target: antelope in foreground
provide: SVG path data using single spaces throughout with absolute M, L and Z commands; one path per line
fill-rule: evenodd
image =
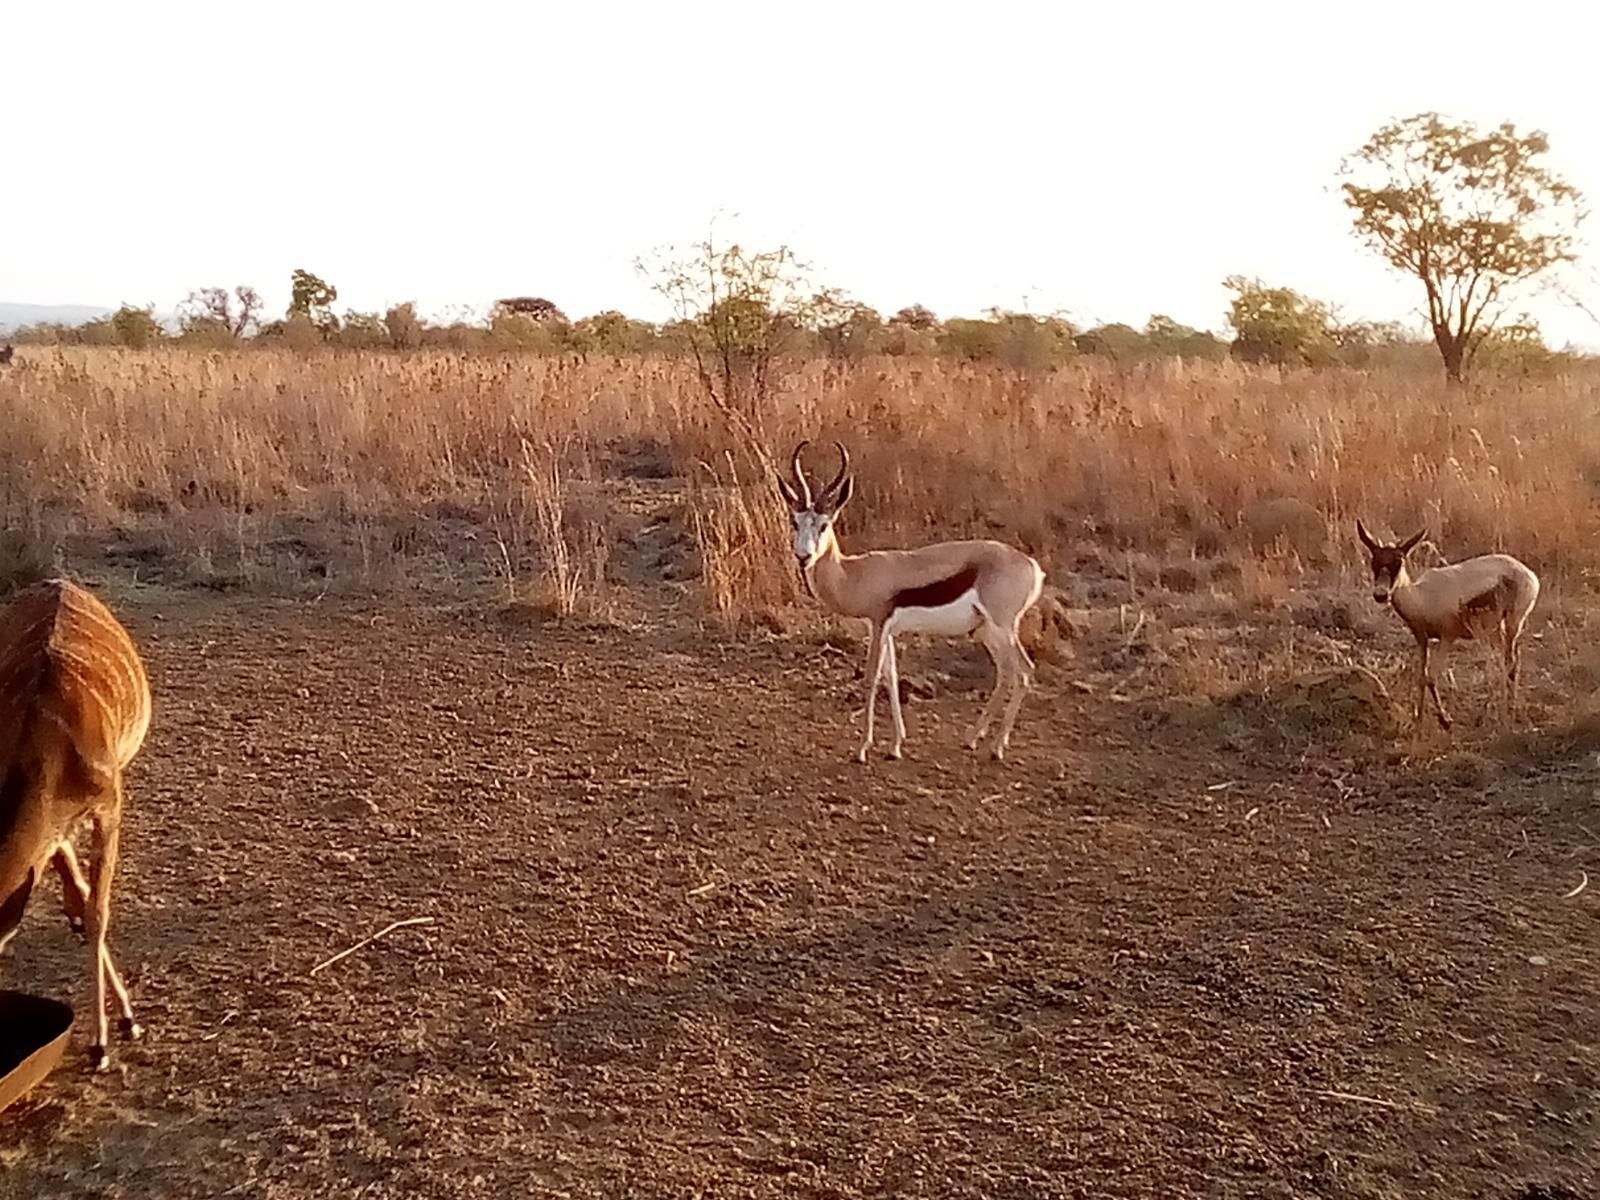
M 120 1032 L 128 1039 L 140 1037 L 126 988 L 109 954 L 107 936 L 123 799 L 123 772 L 144 742 L 151 715 L 151 694 L 142 660 L 126 630 L 94 595 L 69 581 L 52 580 L 24 590 L 0 617 L 0 950 L 14 937 L 32 891 L 49 865 L 60 875 L 68 920 L 86 931 L 95 983 L 96 1021 L 90 1060 L 101 1070 L 108 1066 L 106 990 L 108 982 L 121 1010 Z M 86 820 L 92 829 L 91 852 L 87 880 L 73 849 L 73 834 Z
M 1514 710 L 1522 631 L 1539 595 L 1540 583 L 1535 573 L 1516 558 L 1503 554 L 1482 555 L 1455 564 L 1427 569 L 1413 580 L 1408 570 L 1406 556 L 1424 536 L 1425 530 L 1396 545 L 1377 542 L 1358 519 L 1356 530 L 1370 557 L 1375 601 L 1391 605 L 1417 640 L 1420 662 L 1414 721 L 1420 721 L 1425 695 L 1431 696 L 1440 727 L 1448 730 L 1453 722 L 1442 705 L 1437 685 L 1430 671 L 1431 644 L 1496 637 L 1501 645 L 1504 659 L 1506 712 L 1508 720 Z
M 791 510 L 795 552 L 807 591 L 836 613 L 870 622 L 865 735 L 856 759 L 865 763 L 874 740 L 875 703 L 879 684 L 886 679 L 895 733 L 889 756 L 900 759 L 906 730 L 901 708 L 894 637 L 900 633 L 919 633 L 945 637 L 976 636 L 988 651 L 997 669 L 994 689 L 966 744 L 975 750 L 1006 701 L 990 751 L 996 760 L 1003 759 L 1022 700 L 1032 681 L 1033 665 L 1018 636 L 1020 619 L 1041 595 L 1045 574 L 1035 559 L 1003 543 L 984 540 L 945 542 L 910 550 L 883 550 L 848 556 L 841 552 L 834 528 L 835 518 L 854 493 L 848 453 L 839 442 L 840 469 L 832 481 L 815 495 L 800 463 L 807 442 L 800 442 L 792 458 L 793 483 L 777 476 L 778 491 Z

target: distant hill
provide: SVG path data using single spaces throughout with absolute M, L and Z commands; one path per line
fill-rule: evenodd
M 108 315 L 113 310 L 106 307 L 75 305 L 43 305 L 0 301 L 0 332 L 28 325 L 43 323 L 54 323 L 75 325 Z

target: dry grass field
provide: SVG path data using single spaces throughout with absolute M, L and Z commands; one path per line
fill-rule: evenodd
M 782 516 L 679 361 L 416 355 L 50 351 L 0 374 L 5 575 L 63 567 L 98 587 L 148 652 L 158 714 L 132 772 L 113 942 L 151 1036 L 95 1078 L 74 1059 L 0 1124 L 0 1197 L 1186 1197 L 1190 1196 L 1587 1198 L 1600 1180 L 1596 909 L 1600 888 L 1600 607 L 1600 374 L 1492 381 L 1455 394 L 1425 376 L 1085 364 L 1034 376 L 920 360 L 796 364 L 762 421 L 774 454 L 803 437 L 851 445 L 859 487 L 842 523 L 846 549 L 968 533 L 1008 537 L 1040 557 L 1052 586 L 1028 637 L 1042 668 L 1003 768 L 959 748 L 990 672 L 981 650 L 957 643 L 908 646 L 908 760 L 852 762 L 862 700 L 860 632 L 822 618 L 797 592 Z M 1393 614 L 1372 604 L 1350 526 L 1358 514 L 1377 530 L 1430 529 L 1424 560 L 1503 548 L 1529 561 L 1547 583 L 1528 635 L 1525 710 L 1504 724 L 1485 647 L 1452 648 L 1443 680 L 1457 730 L 1409 729 L 1410 642 Z M 47 899 L 32 909 L 0 980 L 83 1003 L 83 952 Z M 312 968 L 392 921 L 428 916 L 317 972 Z

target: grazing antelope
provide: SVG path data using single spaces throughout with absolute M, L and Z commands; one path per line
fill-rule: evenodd
M 90 1061 L 102 1069 L 108 1064 L 106 990 L 108 982 L 121 1010 L 120 1030 L 127 1039 L 140 1036 L 126 989 L 108 951 L 107 936 L 123 799 L 123 772 L 144 742 L 151 715 L 151 694 L 142 660 L 125 629 L 94 595 L 67 580 L 52 580 L 24 590 L 0 617 L 0 950 L 13 938 L 31 892 L 48 864 L 60 875 L 69 922 L 83 921 L 95 980 L 96 1022 Z M 86 819 L 92 830 L 92 845 L 87 879 L 73 849 L 72 836 Z
M 1452 723 L 1441 702 L 1437 685 L 1430 671 L 1431 644 L 1494 637 L 1500 641 L 1504 656 L 1506 716 L 1514 710 L 1522 631 L 1539 595 L 1540 583 L 1535 573 L 1516 558 L 1503 554 L 1482 555 L 1455 564 L 1427 569 L 1414 579 L 1410 576 L 1405 558 L 1423 537 L 1425 530 L 1396 545 L 1377 542 L 1358 519 L 1356 530 L 1370 557 L 1375 601 L 1391 605 L 1417 640 L 1420 660 L 1414 719 L 1420 721 L 1425 695 L 1431 696 L 1438 721 L 1448 731 Z
M 864 739 L 856 757 L 864 763 L 873 742 L 876 698 L 879 684 L 886 679 L 895 734 L 889 757 L 899 759 L 906 731 L 901 708 L 894 637 L 901 632 L 950 637 L 977 635 L 996 665 L 995 687 L 966 743 L 975 750 L 1006 700 L 991 751 L 996 760 L 1002 759 L 1025 693 L 1032 684 L 1033 664 L 1020 642 L 1019 620 L 1041 595 L 1045 574 L 1035 559 L 1003 543 L 984 540 L 945 542 L 910 550 L 889 550 L 843 555 L 834 530 L 835 518 L 854 493 L 848 453 L 839 442 L 840 469 L 832 481 L 815 495 L 800 463 L 807 442 L 801 442 L 792 456 L 793 482 L 777 477 L 778 491 L 791 510 L 795 552 L 807 591 L 838 614 L 867 619 L 871 628 L 867 665 L 868 691 Z
M 0 366 L 4 366 L 8 365 L 12 362 L 15 351 L 12 345 L 8 344 L 0 349 Z

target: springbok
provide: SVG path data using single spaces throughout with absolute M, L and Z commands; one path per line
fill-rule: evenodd
M 1506 717 L 1514 711 L 1522 631 L 1541 590 L 1537 574 L 1516 558 L 1503 554 L 1482 555 L 1455 564 L 1427 569 L 1413 580 L 1405 558 L 1424 536 L 1424 530 L 1397 544 L 1378 543 L 1358 519 L 1355 529 L 1369 553 L 1375 601 L 1390 604 L 1416 639 L 1419 652 L 1419 680 L 1413 719 L 1420 722 L 1425 695 L 1431 696 L 1440 727 L 1448 730 L 1453 722 L 1443 707 L 1430 667 L 1431 644 L 1495 637 L 1500 641 L 1504 657 Z
M 1019 638 L 1020 619 L 1041 595 L 1045 574 L 1033 557 L 1000 542 L 985 540 L 945 542 L 910 550 L 885 550 L 847 556 L 841 551 L 834 528 L 835 518 L 854 493 L 848 453 L 837 441 L 840 469 L 828 486 L 814 494 L 800 461 L 808 442 L 800 442 L 792 458 L 793 483 L 777 476 L 778 491 L 791 510 L 795 553 L 807 591 L 836 613 L 869 621 L 868 686 L 864 739 L 856 758 L 865 763 L 874 740 L 875 704 L 879 683 L 886 679 L 895 734 L 889 757 L 900 759 L 906 730 L 901 708 L 894 637 L 901 632 L 947 637 L 978 636 L 997 668 L 994 689 L 966 744 L 975 750 L 998 713 L 1003 699 L 1008 700 L 990 751 L 996 760 L 1003 759 L 1023 697 L 1032 684 L 1033 665 Z
M 85 929 L 95 982 L 96 1022 L 90 1062 L 103 1070 L 108 1064 L 106 987 L 109 982 L 121 1011 L 120 1032 L 129 1040 L 140 1036 L 127 991 L 106 947 L 123 799 L 123 772 L 143 744 L 151 717 L 151 696 L 144 665 L 127 631 L 93 594 L 67 580 L 51 580 L 23 590 L 0 617 L 0 950 L 14 937 L 31 893 L 49 864 L 61 878 L 68 921 Z M 73 835 L 86 820 L 93 831 L 87 880 L 73 849 Z

